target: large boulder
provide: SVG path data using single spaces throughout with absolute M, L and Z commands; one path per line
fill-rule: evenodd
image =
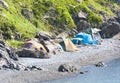
M 52 35 L 46 32 L 45 32 L 41 31 L 43 32 L 39 32 L 36 34 L 36 38 L 38 38 L 40 40 L 49 40 L 54 38 L 55 36 Z
M 63 72 L 70 72 L 68 73 L 73 72 L 74 72 L 78 69 L 76 67 L 71 64 L 63 64 L 59 66 L 58 71 Z
M 40 58 L 49 58 L 51 56 L 48 56 L 48 54 L 42 51 L 39 51 L 35 49 L 21 48 L 23 49 L 20 49 L 16 50 L 16 55 L 17 53 L 19 57 L 27 57 Z
M 102 30 L 101 34 L 102 38 L 110 38 L 114 36 L 115 35 L 120 32 L 120 24 L 117 22 L 113 22 L 109 24 L 105 24 L 107 25 L 103 27 L 105 28 L 102 28 Z
M 63 50 L 60 44 L 55 43 L 52 41 L 46 41 L 45 43 L 48 50 L 49 50 L 48 54 L 51 55 L 57 54 L 61 52 L 63 52 Z

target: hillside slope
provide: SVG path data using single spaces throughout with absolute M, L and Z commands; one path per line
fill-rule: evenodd
M 69 31 L 68 32 L 72 29 L 76 29 L 80 28 L 79 25 L 79 19 L 78 14 L 81 10 L 87 18 L 87 22 L 91 24 L 94 28 L 94 26 L 98 26 L 98 27 L 107 19 L 114 17 L 116 17 L 116 13 L 114 13 L 119 7 L 118 3 L 120 2 L 117 0 L 0 0 L 0 29 L 1 37 L 6 40 L 14 38 L 16 38 L 16 33 L 20 33 L 22 38 L 22 39 L 34 37 L 36 32 L 41 31 L 46 31 L 54 33 L 56 33 L 56 31 L 65 30 Z

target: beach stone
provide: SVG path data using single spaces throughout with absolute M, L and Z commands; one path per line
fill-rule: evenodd
M 106 65 L 102 62 L 100 62 L 94 65 L 97 67 L 104 67 Z
M 58 71 L 61 72 L 70 72 L 68 73 L 73 72 L 74 72 L 78 69 L 76 67 L 71 64 L 63 64 L 59 66 Z
M 36 70 L 41 70 L 43 69 L 35 65 L 31 65 L 33 66 L 27 66 L 25 69 L 25 71 L 29 71 Z
M 84 72 L 80 72 L 80 74 L 84 74 Z

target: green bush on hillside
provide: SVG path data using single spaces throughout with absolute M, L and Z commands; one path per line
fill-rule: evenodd
M 92 26 L 99 25 L 102 23 L 102 19 L 101 16 L 94 14 L 96 13 L 90 12 L 88 16 L 88 19 L 86 19 L 90 22 Z

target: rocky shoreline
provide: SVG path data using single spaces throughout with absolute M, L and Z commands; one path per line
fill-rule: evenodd
M 40 83 L 46 80 L 50 80 L 64 77 L 65 76 L 69 76 L 78 73 L 80 73 L 80 69 L 84 66 L 88 65 L 95 64 L 102 61 L 102 62 L 114 59 L 120 57 L 120 40 L 108 39 L 105 40 L 104 39 L 101 45 L 95 45 L 97 46 L 92 45 L 88 46 L 77 46 L 79 47 L 79 51 L 75 52 L 66 52 L 60 53 L 56 55 L 54 55 L 50 58 L 49 59 L 45 59 L 27 58 L 20 58 L 18 62 L 25 65 L 26 66 L 28 66 L 32 68 L 31 70 L 23 71 L 25 70 L 20 70 L 20 71 L 12 69 L 14 70 L 9 69 L 1 70 L 0 71 L 1 75 L 0 76 L 0 81 L 3 83 Z M 68 68 L 68 70 L 63 72 L 58 71 L 59 67 L 64 64 L 68 65 L 65 67 Z M 74 68 L 76 69 L 75 71 L 74 69 L 72 73 L 71 69 L 69 73 L 69 67 L 73 67 L 73 70 Z M 40 70 L 36 69 L 39 68 L 40 68 Z

